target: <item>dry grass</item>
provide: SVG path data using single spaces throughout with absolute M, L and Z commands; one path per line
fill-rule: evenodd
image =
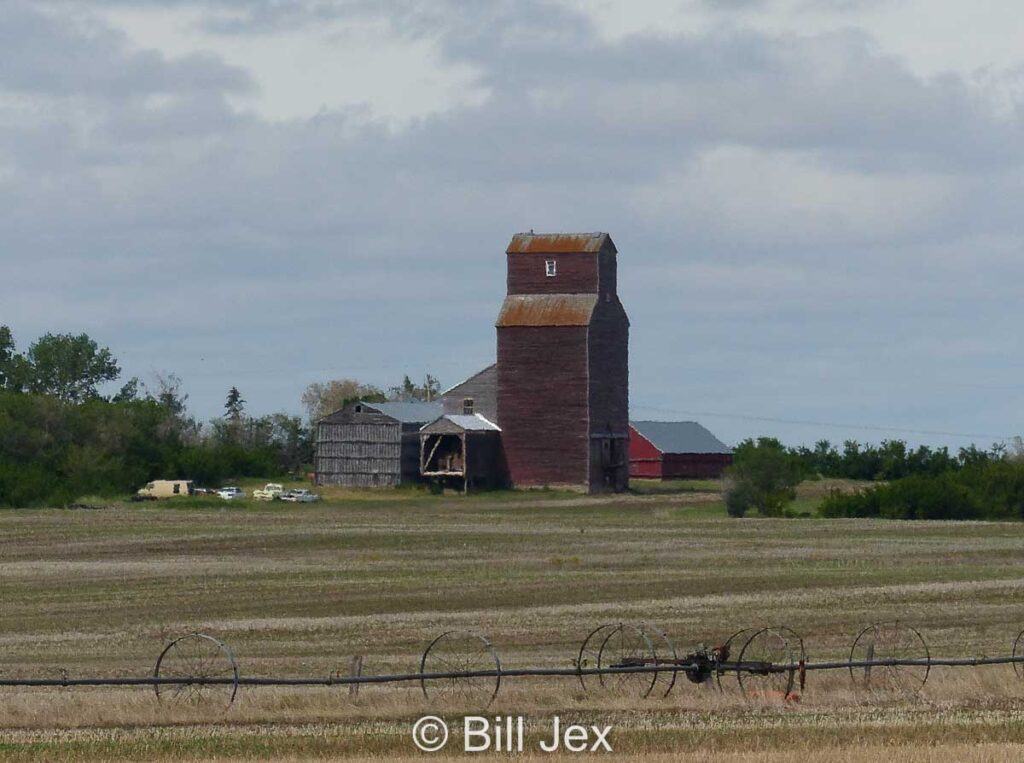
M 811 658 L 845 656 L 853 636 L 866 621 L 901 618 L 926 633 L 934 655 L 1005 654 L 1024 624 L 1024 524 L 726 519 L 712 492 L 597 500 L 543 493 L 462 499 L 391 493 L 339 497 L 315 507 L 233 506 L 191 510 L 149 506 L 90 511 L 0 512 L 0 675 L 148 675 L 165 637 L 193 629 L 209 631 L 234 647 L 243 675 L 324 675 L 345 669 L 352 654 L 366 655 L 366 672 L 413 671 L 429 638 L 448 628 L 475 628 L 489 633 L 507 666 L 570 666 L 585 633 L 602 621 L 647 620 L 667 630 L 682 652 L 750 625 L 786 623 L 804 634 Z M 615 752 L 652 760 L 794 760 L 810 754 L 820 760 L 1019 760 L 1024 740 L 1024 686 L 1007 667 L 966 671 L 936 670 L 923 698 L 858 695 L 841 675 L 814 674 L 799 706 L 748 706 L 736 692 L 706 692 L 682 681 L 668 700 L 583 694 L 574 680 L 509 680 L 490 714 L 527 714 L 535 736 L 553 714 L 612 726 Z M 157 705 L 148 690 L 0 690 L 0 760 L 299 759 L 413 756 L 410 722 L 430 709 L 454 718 L 480 708 L 427 705 L 413 688 L 366 687 L 355 702 L 342 690 L 246 689 L 230 713 L 213 712 L 207 707 Z

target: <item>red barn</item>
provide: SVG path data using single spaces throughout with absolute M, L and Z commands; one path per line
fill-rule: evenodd
M 497 416 L 511 482 L 516 486 L 572 486 L 592 491 L 623 490 L 628 486 L 628 318 L 617 294 L 617 250 L 608 234 L 531 234 L 516 234 L 507 248 L 507 295 L 497 321 Z
M 630 478 L 660 479 L 717 478 L 721 476 L 724 469 L 732 463 L 732 450 L 701 425 L 695 422 L 634 421 L 630 423 Z

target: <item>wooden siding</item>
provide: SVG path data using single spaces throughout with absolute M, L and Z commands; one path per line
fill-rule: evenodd
M 402 457 L 401 426 L 396 423 L 367 423 L 319 424 L 315 464 L 317 484 L 359 487 L 394 486 L 400 484 L 402 474 L 401 463 Z
M 511 253 L 507 255 L 508 272 L 507 281 L 508 294 L 550 294 L 597 293 L 598 285 L 598 257 L 592 253 L 525 254 Z M 552 277 L 546 276 L 546 263 L 549 259 L 557 262 L 557 275 Z
M 662 453 L 650 441 L 631 426 L 630 430 L 629 453 L 630 478 L 639 479 L 662 479 Z
M 587 327 L 506 327 L 498 329 L 498 416 L 509 475 L 513 484 L 519 486 L 569 485 L 587 488 L 589 467 Z
M 662 466 L 662 479 L 713 479 L 720 478 L 726 468 L 732 464 L 733 458 L 732 454 L 671 454 L 667 453 L 663 455 Z
M 588 335 L 589 375 L 589 433 L 591 444 L 591 457 L 589 481 L 591 491 L 624 491 L 628 486 L 629 466 L 628 343 L 629 322 L 625 312 L 617 297 L 598 301 Z
M 497 366 L 493 365 L 447 391 L 443 397 L 444 414 L 464 414 L 463 406 L 465 398 L 471 398 L 474 402 L 474 413 L 479 413 L 493 423 L 498 423 L 497 408 Z
M 419 468 L 419 424 L 403 424 L 382 413 L 357 404 L 352 404 L 330 415 L 318 424 L 314 467 L 317 484 L 356 487 L 391 487 L 410 482 L 420 481 Z

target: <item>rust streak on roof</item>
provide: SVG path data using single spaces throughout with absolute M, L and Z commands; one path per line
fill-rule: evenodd
M 597 295 L 577 294 L 532 294 L 528 295 L 510 295 L 506 297 L 496 324 L 497 327 L 564 326 L 585 326 L 589 325 L 593 311 L 597 303 Z
M 508 253 L 538 253 L 545 254 L 568 253 L 595 253 L 600 251 L 609 240 L 608 233 L 581 233 L 569 234 L 565 233 L 547 234 L 522 233 L 514 235 L 506 251 Z

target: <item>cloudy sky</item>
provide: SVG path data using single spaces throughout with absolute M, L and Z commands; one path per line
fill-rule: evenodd
M 1024 133 L 1024 21 L 1012 0 L 527 0 L 483 2 L 448 0 L 3 0 L 0 16 L 0 323 L 10 324 L 22 346 L 44 332 L 86 331 L 120 357 L 127 376 L 172 371 L 183 377 L 194 414 L 217 416 L 229 386 L 238 385 L 253 412 L 300 411 L 300 392 L 311 382 L 348 375 L 381 385 L 430 372 L 451 384 L 494 360 L 494 325 L 504 288 L 504 247 L 516 231 L 610 231 L 620 251 L 620 294 L 632 320 L 631 397 L 634 418 L 697 418 L 727 441 L 767 432 L 795 442 L 895 437 L 956 446 L 1024 433 L 1019 294 L 1024 283 Z

